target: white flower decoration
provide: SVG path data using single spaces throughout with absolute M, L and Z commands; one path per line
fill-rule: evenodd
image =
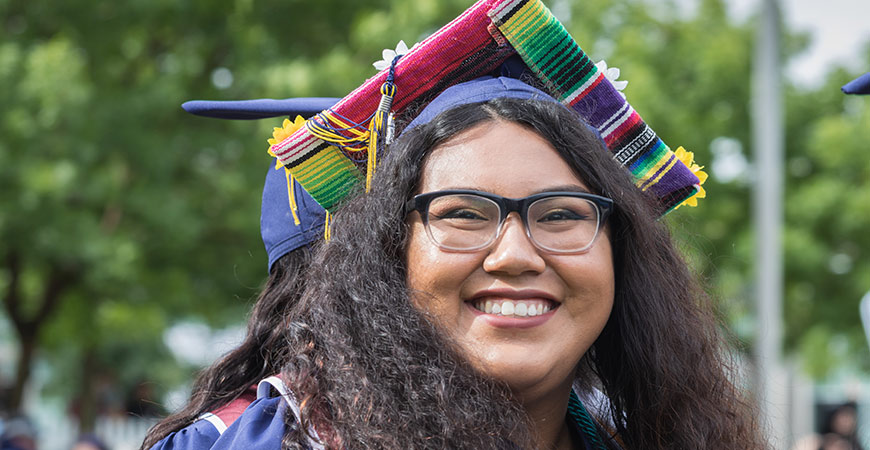
M 616 67 L 608 68 L 607 64 L 603 59 L 594 65 L 605 75 L 605 76 L 619 93 L 620 93 L 624 99 L 626 95 L 621 92 L 627 86 L 628 82 L 624 80 L 620 82 L 618 79 L 620 75 L 620 69 Z
M 404 55 L 408 53 L 409 49 L 403 40 L 400 40 L 397 45 L 395 50 L 389 49 L 384 49 L 382 53 L 383 59 L 375 62 L 374 61 L 373 65 L 379 72 L 390 67 L 394 58 L 397 56 Z M 412 48 L 417 45 L 415 44 Z

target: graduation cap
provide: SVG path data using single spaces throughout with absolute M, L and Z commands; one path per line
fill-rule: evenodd
M 706 194 L 701 186 L 707 176 L 693 160 L 693 154 L 680 147 L 673 152 L 641 118 L 620 92 L 626 82 L 617 80 L 619 69 L 609 68 L 602 61 L 595 65 L 540 0 L 479 0 L 461 15 L 403 54 L 376 66 L 384 69 L 341 99 L 330 98 L 266 99 L 229 102 L 193 101 L 182 106 L 193 114 L 230 119 L 252 119 L 300 115 L 296 120 L 285 119 L 281 127 L 275 127 L 269 151 L 285 169 L 283 185 L 280 176 L 271 170 L 264 189 L 261 229 L 271 264 L 283 254 L 318 237 L 329 216 L 327 211 L 336 208 L 357 185 L 369 183 L 377 165 L 377 156 L 388 141 L 394 116 L 402 117 L 411 127 L 424 123 L 450 106 L 502 96 L 548 98 L 576 111 L 583 121 L 597 132 L 615 159 L 629 169 L 638 187 L 657 197 L 665 213 L 686 204 L 693 206 Z M 521 79 L 532 76 L 543 89 L 532 94 L 517 81 L 488 84 L 479 78 L 493 75 Z M 525 94 L 509 95 L 514 89 Z
M 870 95 L 870 72 L 867 73 L 844 85 L 841 89 L 844 93 L 848 94 L 863 95 Z
M 318 240 L 323 236 L 326 212 L 279 163 L 276 168 L 273 163 L 267 173 L 263 191 L 261 213 L 261 234 L 268 256 L 268 268 L 271 269 L 275 261 L 289 252 Z M 235 101 L 188 101 L 181 106 L 189 113 L 201 116 L 224 119 L 258 119 L 284 116 L 296 118 L 295 122 L 285 118 L 285 127 L 289 124 L 303 125 L 304 119 L 332 106 L 340 99 L 334 98 L 295 98 L 279 100 L 266 99 Z
M 317 202 L 328 210 L 335 209 L 357 184 L 369 183 L 376 169 L 378 153 L 384 149 L 393 115 L 409 120 L 449 87 L 485 76 L 502 72 L 505 64 L 515 60 L 543 86 L 546 94 L 576 112 L 589 125 L 596 129 L 615 158 L 631 172 L 638 187 L 658 198 L 665 212 L 685 204 L 695 205 L 705 194 L 701 185 L 707 176 L 693 161 L 693 154 L 680 148 L 673 152 L 641 118 L 607 75 L 614 70 L 593 63 L 560 23 L 540 0 L 479 0 L 457 18 L 402 55 L 398 55 L 386 68 L 330 107 L 314 115 L 301 127 L 284 133 L 286 137 L 273 144 L 269 150 Z

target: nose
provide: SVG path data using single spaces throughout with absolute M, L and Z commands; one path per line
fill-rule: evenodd
M 519 275 L 527 272 L 540 273 L 544 271 L 546 264 L 537 249 L 526 234 L 525 226 L 518 214 L 514 212 L 508 215 L 502 227 L 502 231 L 499 237 L 492 245 L 483 263 L 484 270 L 490 273 L 501 273 L 509 275 Z

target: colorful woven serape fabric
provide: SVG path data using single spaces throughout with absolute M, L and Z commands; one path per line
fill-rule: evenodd
M 478 77 L 493 70 L 515 51 L 508 46 L 499 44 L 487 28 L 492 24 L 487 13 L 498 0 L 481 0 L 460 16 L 413 48 L 399 60 L 395 68 L 396 95 L 392 104 L 392 112 L 399 114 L 412 103 L 429 101 L 449 86 Z M 368 143 L 361 139 L 356 144 L 343 149 L 319 139 L 307 127 L 269 149 L 291 172 L 307 191 L 326 209 L 332 209 L 362 176 L 351 159 L 359 160 L 366 156 L 357 154 Z M 381 98 L 380 88 L 386 80 L 388 71 L 383 71 L 363 84 L 345 97 L 331 109 L 327 117 L 332 123 L 326 125 L 344 132 L 350 137 L 364 135 L 367 120 L 377 108 Z M 324 120 L 322 116 L 311 120 Z
M 392 102 L 391 112 L 399 116 L 412 104 L 415 110 L 423 107 L 447 87 L 491 73 L 511 55 L 518 54 L 530 71 L 536 75 L 550 95 L 578 113 L 589 124 L 598 130 L 614 157 L 632 173 L 638 187 L 659 199 L 663 211 L 668 211 L 691 199 L 690 204 L 696 204 L 696 197 L 703 197 L 702 184 L 706 176 L 692 160 L 692 153 L 680 148 L 675 154 L 641 118 L 621 94 L 588 57 L 560 23 L 540 0 L 480 0 L 456 19 L 414 47 L 394 64 L 394 78 L 388 78 L 389 68 L 368 80 L 330 109 L 310 120 L 307 126 L 269 149 L 316 200 L 328 210 L 334 208 L 351 189 L 364 178 L 360 163 L 367 158 L 366 149 L 370 135 L 368 124 L 382 99 L 381 87 L 390 82 L 395 82 L 395 97 Z M 338 136 L 321 139 L 320 129 L 326 129 Z
M 549 10 L 539 0 L 509 0 L 490 11 L 493 21 L 522 58 L 545 85 L 551 95 L 580 114 L 583 119 L 598 130 L 617 161 L 629 168 L 640 188 L 645 191 L 651 189 L 668 210 L 694 193 L 700 181 L 692 172 L 664 143 L 598 69 Z

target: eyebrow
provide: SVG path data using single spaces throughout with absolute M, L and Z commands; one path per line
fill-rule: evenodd
M 549 187 L 533 192 L 532 194 L 544 193 L 549 192 L 568 192 L 591 193 L 588 189 L 582 186 L 570 184 L 571 185 L 562 185 Z
M 573 184 L 564 184 L 566 185 L 549 186 L 539 190 L 531 192 L 530 195 L 534 195 L 542 193 L 555 192 L 568 192 L 591 193 L 588 189 L 582 186 Z M 491 191 L 478 186 L 450 186 L 440 190 L 473 190 L 485 192 L 489 192 Z

